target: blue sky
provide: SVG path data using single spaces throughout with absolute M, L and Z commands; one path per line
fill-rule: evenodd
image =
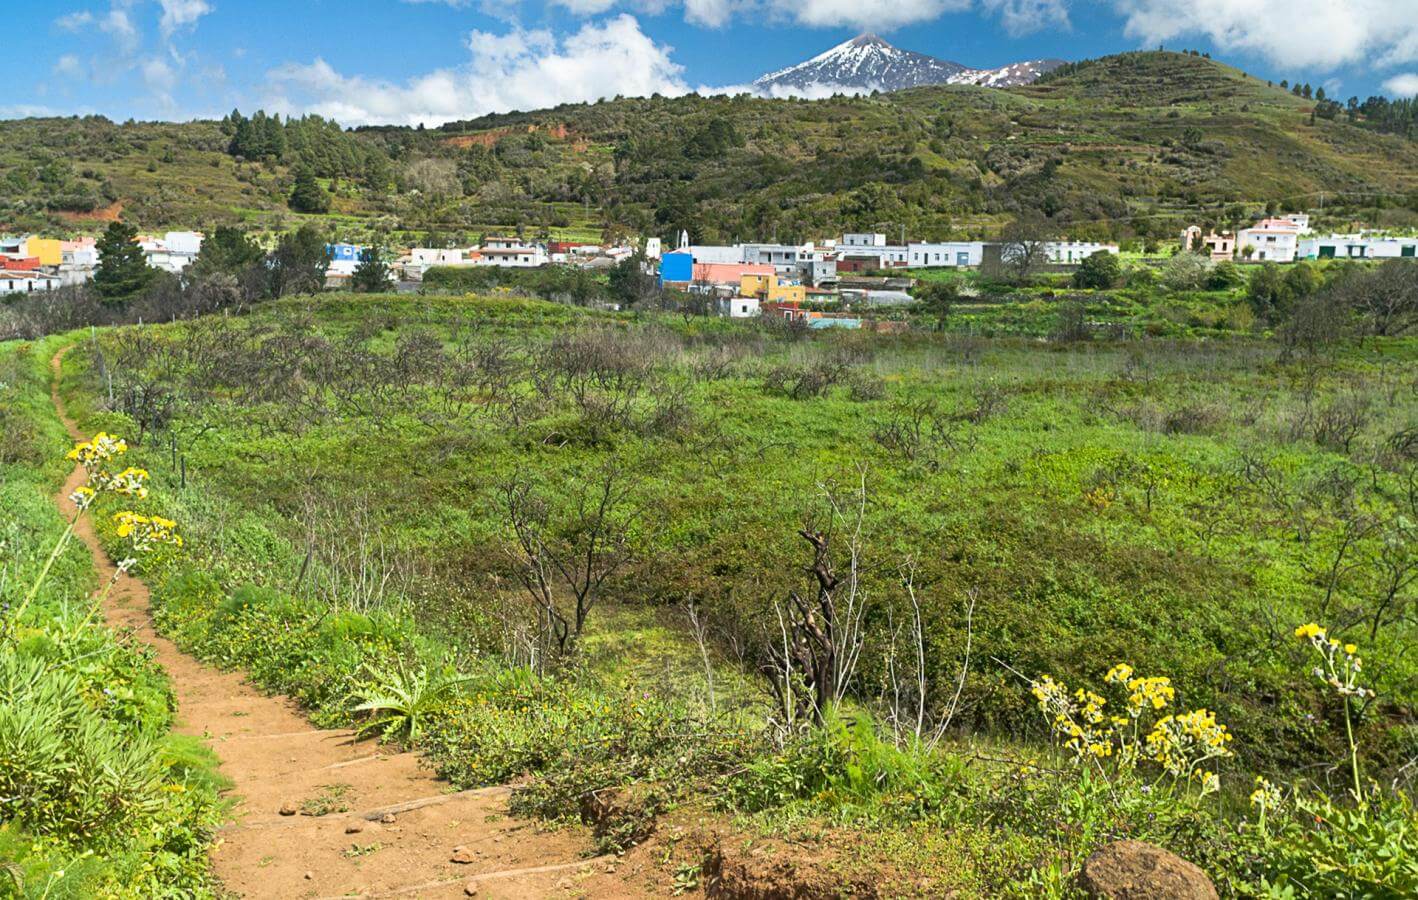
M 982 68 L 1043 56 L 1076 59 L 1145 46 L 1196 47 L 1268 79 L 1308 80 L 1336 95 L 1418 95 L 1418 0 L 521 0 L 55 0 L 8 10 L 9 33 L 33 37 L 0 57 L 0 74 L 10 89 L 0 101 L 0 116 L 97 112 L 113 118 L 182 119 L 263 107 L 287 113 L 321 112 L 349 125 L 371 122 L 434 123 L 496 111 L 533 108 L 606 96 L 732 89 L 765 72 L 800 61 L 868 29 L 901 46 Z

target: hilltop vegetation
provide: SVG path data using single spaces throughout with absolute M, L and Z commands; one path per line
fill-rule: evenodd
M 1172 239 L 1185 220 L 1236 221 L 1274 205 L 1305 209 L 1323 191 L 1330 222 L 1409 226 L 1418 220 L 1418 143 L 1368 128 L 1391 120 L 1394 111 L 1366 104 L 1353 118 L 1313 116 L 1317 103 L 1210 60 L 1179 53 L 1133 53 L 1096 60 L 1029 87 L 1000 90 L 966 86 L 927 88 L 876 96 L 803 101 L 716 97 L 624 99 L 488 117 L 435 129 L 367 128 L 347 133 L 316 116 L 284 123 L 261 114 L 185 124 L 113 123 L 97 118 L 0 122 L 0 180 L 10 189 L 0 217 L 8 228 L 82 227 L 96 215 L 122 214 L 142 227 L 240 225 L 282 231 L 301 218 L 289 205 L 298 172 L 312 173 L 329 196 L 330 211 L 314 218 L 350 237 L 372 234 L 469 238 L 485 231 L 514 227 L 580 239 L 631 231 L 669 235 L 685 228 L 698 240 L 801 239 L 855 229 L 899 229 L 925 239 L 992 234 L 1020 213 L 1038 212 L 1077 237 Z

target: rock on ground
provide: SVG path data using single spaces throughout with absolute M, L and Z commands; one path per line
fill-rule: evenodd
M 1125 840 L 1112 843 L 1095 852 L 1084 864 L 1079 883 L 1090 896 L 1107 900 L 1217 900 L 1218 894 L 1210 878 L 1197 866 L 1163 849 L 1140 841 Z

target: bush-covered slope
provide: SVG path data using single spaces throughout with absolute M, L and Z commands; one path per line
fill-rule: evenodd
M 295 218 L 286 205 L 297 165 L 311 165 L 334 198 L 330 219 L 347 231 L 435 231 L 465 235 L 519 225 L 574 237 L 597 237 L 607 225 L 669 235 L 685 227 L 699 240 L 811 238 L 849 229 L 906 230 L 919 237 L 985 235 L 1022 212 L 1037 211 L 1079 236 L 1167 235 L 1194 215 L 1224 221 L 1258 213 L 1269 201 L 1295 209 L 1317 206 L 1320 191 L 1336 225 L 1358 215 L 1378 224 L 1412 225 L 1418 181 L 1418 143 L 1368 130 L 1363 118 L 1313 116 L 1317 104 L 1206 58 L 1162 52 L 1105 57 L 1033 86 L 1001 90 L 968 86 L 934 87 L 875 96 L 805 101 L 693 96 L 623 99 L 487 117 L 431 130 L 371 128 L 341 134 L 320 120 L 300 120 L 271 146 L 237 139 L 237 121 L 115 124 L 98 117 L 0 122 L 0 181 L 7 189 L 0 220 L 8 229 L 57 225 L 75 228 L 119 212 L 145 226 L 202 226 L 234 221 L 275 229 Z

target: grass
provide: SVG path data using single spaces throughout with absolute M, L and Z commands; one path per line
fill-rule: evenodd
M 157 385 L 178 400 L 177 415 L 135 449 L 190 541 L 185 554 L 144 561 L 163 629 L 188 650 L 301 700 L 321 724 L 354 724 L 359 700 L 394 662 L 460 676 L 459 688 L 433 705 L 418 745 L 460 787 L 538 775 L 517 797 L 518 810 L 561 820 L 579 817 L 578 797 L 608 785 L 634 785 L 634 801 L 604 832 L 607 847 L 638 841 L 646 823 L 678 807 L 736 816 L 741 827 L 766 836 L 819 835 L 840 862 L 899 874 L 907 886 L 923 870 L 968 895 L 1026 895 L 1062 888 L 1093 847 L 1120 834 L 1155 840 L 1195 858 L 1234 891 L 1256 886 L 1271 855 L 1231 841 L 1255 772 L 1291 779 L 1346 757 L 1342 717 L 1289 635 L 1299 622 L 1352 620 L 1378 699 L 1358 722 L 1367 767 L 1393 773 L 1414 751 L 1411 625 L 1392 621 L 1370 640 L 1355 618 L 1372 605 L 1375 571 L 1358 566 L 1330 586 L 1325 575 L 1354 508 L 1392 524 L 1403 500 L 1397 462 L 1380 451 L 1416 414 L 1406 380 L 1418 350 L 1411 340 L 1365 343 L 1319 361 L 1282 362 L 1275 346 L 1256 339 L 1059 342 L 950 334 L 788 336 L 737 323 L 591 312 L 531 301 L 329 296 L 271 303 L 244 320 L 201 321 L 103 333 L 98 342 L 118 385 Z M 770 709 L 756 671 L 780 601 L 801 584 L 803 517 L 822 514 L 824 488 L 853 484 L 862 466 L 869 473 L 864 582 L 872 602 L 853 694 L 836 725 L 779 744 L 761 727 Z M 1181 707 L 1214 709 L 1235 735 L 1236 756 L 1212 799 L 1148 793 L 1124 771 L 1111 782 L 1083 779 L 1052 742 L 1017 671 L 1091 685 L 1121 661 L 1173 680 Z M 633 561 L 608 581 L 574 666 L 545 672 L 525 651 L 530 614 L 511 559 L 498 487 L 520 470 L 555 495 L 608 464 L 634 474 Z M 892 673 L 912 664 L 890 650 L 910 612 L 900 574 L 909 562 L 922 607 L 928 699 L 939 710 L 955 689 L 968 639 L 972 659 L 949 738 L 933 753 L 867 723 L 890 713 Z M 573 335 L 603 334 L 654 369 L 625 424 L 598 424 L 597 409 L 534 386 Z M 68 355 L 62 390 L 86 428 L 137 434 L 136 407 L 109 409 L 89 345 Z M 1370 407 L 1348 453 L 1312 428 L 1316 416 L 1356 392 L 1390 401 Z M 495 343 L 515 360 L 506 389 L 474 381 L 449 391 L 449 365 Z M 837 365 L 839 382 L 803 400 L 774 389 L 774 372 L 804 373 Z M 927 409 L 932 428 L 910 454 L 878 436 L 912 410 Z M 704 654 L 688 628 L 687 603 L 708 623 Z M 1366 563 L 1382 544 L 1376 532 L 1363 543 Z
M 65 340 L 58 338 L 34 344 L 0 344 L 0 405 L 7 413 L 0 457 L 0 642 L 4 645 L 5 694 L 0 700 L 0 740 L 6 749 L 1 757 L 0 860 L 14 876 L 5 880 L 6 897 L 87 897 L 214 896 L 205 858 L 223 814 L 218 794 L 224 787 L 211 752 L 194 739 L 171 734 L 174 704 L 169 684 L 150 653 L 91 621 L 87 600 L 96 585 L 87 551 L 76 540 L 67 545 L 33 603 L 17 618 L 19 604 L 66 525 L 51 500 L 70 468 L 63 456 L 71 444 L 52 411 L 44 410 L 49 357 Z

